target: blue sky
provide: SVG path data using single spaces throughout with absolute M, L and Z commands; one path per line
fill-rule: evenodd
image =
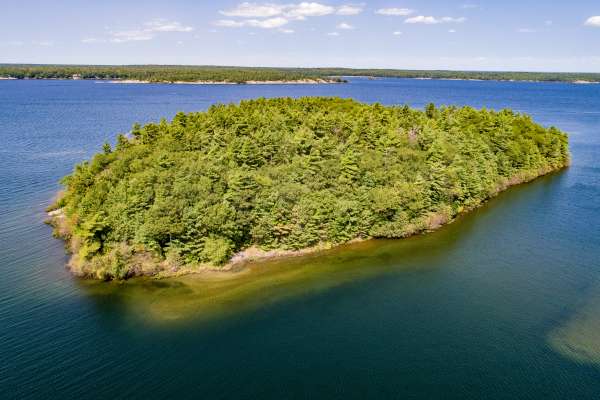
M 261 2 L 188 0 L 106 1 L 30 1 L 3 1 L 0 17 L 0 63 L 171 64 L 269 66 L 329 66 L 394 68 L 571 71 L 600 72 L 600 0 L 559 1 L 521 0 L 487 1 L 483 0 L 331 1 L 269 1 Z

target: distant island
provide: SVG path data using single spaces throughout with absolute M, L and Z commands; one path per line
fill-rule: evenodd
M 211 66 L 143 65 L 106 66 L 92 65 L 46 65 L 24 64 L 0 64 L 0 79 L 71 79 L 104 80 L 129 83 L 168 83 L 172 84 L 183 83 L 212 84 L 224 83 L 237 84 L 276 83 L 288 83 L 292 84 L 343 83 L 346 77 L 356 77 L 360 76 L 386 78 L 439 79 L 460 80 L 536 81 L 549 82 L 600 83 L 600 73 L 568 73 L 501 71 L 466 71 L 430 70 L 370 69 L 336 68 L 281 68 L 259 67 Z
M 114 148 L 108 144 L 90 160 L 77 165 L 72 174 L 62 180 L 65 189 L 49 211 L 57 235 L 65 239 L 72 256 L 69 267 L 77 275 L 101 279 L 120 279 L 142 275 L 170 275 L 231 266 L 243 260 L 308 252 L 356 240 L 375 238 L 401 238 L 438 228 L 505 189 L 569 165 L 568 136 L 554 127 L 545 128 L 533 122 L 529 116 L 507 110 L 497 111 L 428 105 L 423 112 L 404 106 L 386 107 L 337 98 L 280 98 L 243 101 L 237 105 L 215 105 L 205 112 L 178 114 L 172 120 L 133 126 L 131 133 L 118 135 Z
M 345 79 L 338 77 L 330 77 L 325 74 L 312 73 L 308 70 L 298 69 L 207 66 L 161 66 L 157 65 L 123 66 L 47 65 L 22 65 L 0 64 L 0 79 L 55 79 L 78 80 L 99 80 L 114 83 L 154 83 L 177 84 L 313 84 L 344 83 Z

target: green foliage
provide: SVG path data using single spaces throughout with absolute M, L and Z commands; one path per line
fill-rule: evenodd
M 206 112 L 176 115 L 172 122 L 134 126 L 130 138 L 120 135 L 114 149 L 108 148 L 77 167 L 63 182 L 67 190 L 61 201 L 69 220 L 74 222 L 73 237 L 80 242 L 80 257 L 98 266 L 97 275 L 120 278 L 134 274 L 124 260 L 146 252 L 156 259 L 176 259 L 185 264 L 225 264 L 235 252 L 254 245 L 267 249 L 299 249 L 323 243 L 336 244 L 363 237 L 402 237 L 439 226 L 463 210 L 473 208 L 506 186 L 567 165 L 569 159 L 566 135 L 555 128 L 545 129 L 526 116 L 508 110 L 496 111 L 428 106 L 426 112 L 400 107 L 369 105 L 338 98 L 282 98 L 243 101 L 238 105 L 215 105 Z
M 292 68 L 243 67 L 152 65 L 103 66 L 83 65 L 43 65 L 21 64 L 0 64 L 0 77 L 8 77 L 20 79 L 87 79 L 134 80 L 163 83 L 205 81 L 239 83 L 246 83 L 250 81 L 278 81 L 312 79 L 323 79 L 327 76 L 310 69 Z M 332 80 L 342 82 L 342 79 L 335 78 Z
M 203 260 L 210 263 L 214 265 L 221 265 L 227 262 L 233 253 L 233 249 L 234 245 L 231 241 L 226 238 L 218 237 L 214 237 L 212 236 L 205 239 L 203 249 L 201 255 Z
M 110 144 L 108 143 L 104 143 L 103 148 L 103 150 L 104 154 L 108 155 L 109 154 L 112 152 L 112 148 Z
M 10 77 L 20 79 L 111 79 L 136 80 L 152 82 L 182 82 L 205 81 L 244 83 L 251 81 L 278 81 L 312 79 L 329 79 L 333 77 L 360 76 L 398 78 L 459 79 L 482 80 L 547 81 L 559 81 L 568 82 L 579 81 L 600 82 L 600 73 L 575 73 L 492 71 L 409 70 L 333 68 L 278 68 L 256 67 L 206 66 L 144 65 L 111 66 L 77 65 L 43 65 L 21 64 L 0 64 L 0 77 Z M 333 78 L 335 81 L 344 82 L 342 78 Z

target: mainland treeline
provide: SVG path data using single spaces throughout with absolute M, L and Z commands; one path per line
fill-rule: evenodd
M 214 105 L 206 112 L 176 115 L 173 120 L 134 126 L 127 135 L 119 135 L 114 146 L 105 143 L 103 151 L 77 166 L 71 175 L 64 178 L 65 193 L 54 207 L 58 233 L 68 239 L 73 253 L 72 268 L 78 274 L 107 279 L 227 263 L 235 253 L 254 246 L 263 249 L 297 249 L 342 243 L 358 238 L 401 238 L 440 226 L 511 185 L 521 183 L 569 164 L 567 135 L 553 127 L 545 128 L 533 122 L 530 117 L 508 110 L 497 111 L 429 105 L 424 111 L 398 106 L 369 105 L 338 98 L 281 98 L 243 101 L 238 105 Z
M 340 68 L 278 68 L 256 67 L 200 66 L 137 65 L 117 66 L 69 65 L 32 65 L 0 64 L 0 77 L 9 77 L 19 79 L 92 79 L 133 80 L 153 82 L 183 82 L 206 81 L 241 83 L 252 81 L 294 81 L 310 79 L 331 79 L 343 81 L 341 77 L 362 76 L 398 78 L 497 80 L 568 82 L 584 81 L 589 82 L 600 82 L 600 73 L 563 73 L 541 72 L 463 71 L 435 70 L 362 69 Z
M 309 79 L 325 79 L 324 75 L 314 73 L 309 70 L 269 68 L 206 66 L 162 66 L 154 65 L 134 66 L 99 66 L 35 65 L 0 65 L 0 77 L 7 77 L 19 79 L 82 79 L 105 80 L 131 80 L 161 83 L 166 82 L 190 82 L 203 81 L 245 83 L 251 81 L 297 81 Z M 338 78 L 333 78 L 333 81 L 343 81 Z
M 385 78 L 410 78 L 433 79 L 485 80 L 510 81 L 529 81 L 552 82 L 600 82 L 600 73 L 572 73 L 550 72 L 530 72 L 508 71 L 462 71 L 440 70 L 407 70 L 385 69 L 365 69 L 321 68 L 314 71 L 324 76 L 367 76 Z

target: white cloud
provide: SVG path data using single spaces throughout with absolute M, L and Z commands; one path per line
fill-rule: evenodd
M 143 41 L 152 40 L 155 36 L 153 33 L 146 30 L 129 30 L 127 31 L 119 31 L 111 33 L 112 37 L 110 41 L 114 43 L 121 43 L 135 41 Z
M 416 24 L 416 23 L 431 24 L 436 24 L 440 23 L 440 21 L 432 16 L 415 16 L 417 17 L 412 17 L 405 20 L 405 23 Z
M 244 22 L 232 20 L 227 20 L 221 19 L 223 20 L 218 20 L 214 22 L 214 25 L 222 27 L 229 27 L 234 28 L 241 27 L 245 26 Z
M 337 15 L 355 15 L 359 14 L 363 11 L 364 5 L 362 4 L 358 4 L 360 5 L 343 5 L 338 8 L 336 12 Z
M 176 21 L 169 21 L 162 19 L 157 19 L 145 23 L 144 25 L 147 27 L 145 30 L 153 32 L 190 32 L 194 30 L 194 28 L 189 26 L 184 26 L 180 23 Z
M 218 11 L 221 14 L 230 17 L 235 17 L 230 19 L 222 19 L 214 21 L 212 25 L 229 28 L 237 28 L 248 27 L 268 29 L 280 28 L 292 21 L 303 21 L 310 17 L 316 17 L 335 14 L 340 15 L 356 15 L 363 11 L 364 4 L 348 4 L 335 7 L 320 3 L 304 1 L 305 2 L 283 4 L 267 3 L 244 2 L 231 9 Z M 339 29 L 353 29 L 349 24 L 343 23 L 345 27 Z M 283 33 L 292 33 L 292 29 L 280 30 Z M 172 28 L 183 28 L 179 25 L 168 24 Z
M 404 22 L 410 24 L 425 24 L 432 25 L 430 24 L 453 23 L 461 23 L 467 20 L 463 17 L 456 18 L 452 17 L 444 17 L 438 18 L 431 16 L 425 16 L 421 15 L 406 19 Z
M 266 18 L 275 16 L 280 15 L 283 11 L 284 6 L 275 4 L 260 4 L 247 2 L 243 2 L 234 8 L 230 10 L 220 11 L 220 13 L 226 16 L 231 17 L 256 18 Z
M 345 22 L 341 22 L 343 23 L 339 23 L 336 27 L 338 29 L 348 30 L 352 30 L 356 28 L 355 27 Z
M 334 7 L 315 2 L 303 2 L 292 4 L 259 3 L 243 2 L 232 9 L 219 11 L 221 14 L 229 17 L 252 18 L 269 18 L 279 16 L 291 19 L 304 19 L 307 17 L 320 16 L 332 14 L 337 11 Z M 355 12 L 355 6 L 341 6 L 338 11 L 347 12 Z
M 346 4 L 335 7 L 329 5 L 316 2 L 302 1 L 304 2 L 281 4 L 269 3 L 243 2 L 231 9 L 223 10 L 219 11 L 220 14 L 234 18 L 228 19 L 222 19 L 214 21 L 213 25 L 226 28 L 242 28 L 246 27 L 268 29 L 278 29 L 279 32 L 286 34 L 291 34 L 295 32 L 293 29 L 281 28 L 293 21 L 303 21 L 310 17 L 316 17 L 335 14 L 348 16 L 360 14 L 364 8 L 364 3 L 350 4 Z M 346 22 L 342 22 L 337 25 L 337 29 L 348 30 L 355 29 L 352 25 Z M 183 27 L 180 25 L 169 24 L 169 27 L 173 29 Z M 333 36 L 339 36 L 339 32 L 330 32 L 326 35 Z
M 442 17 L 441 20 L 442 23 L 462 23 L 466 21 L 466 18 L 464 17 L 460 17 L 456 18 L 452 17 Z
M 448 32 L 451 33 L 456 33 L 456 30 L 454 29 L 449 29 Z
M 120 43 L 138 41 L 146 41 L 154 39 L 159 34 L 173 32 L 191 32 L 195 29 L 190 26 L 185 26 L 176 21 L 170 21 L 163 19 L 154 19 L 143 24 L 143 28 L 118 31 L 110 31 L 110 37 L 108 41 L 115 43 Z M 95 43 L 104 42 L 107 40 L 100 38 L 86 38 L 81 41 L 84 43 Z
M 269 29 L 278 28 L 285 25 L 289 22 L 286 18 L 280 17 L 273 17 L 275 18 L 261 19 L 263 20 L 255 19 L 251 19 L 238 21 L 234 20 L 219 20 L 214 23 L 216 26 L 233 28 L 250 27 L 254 27 L 258 28 Z
M 551 26 L 553 25 L 553 21 L 551 20 L 547 20 L 543 23 L 547 26 Z
M 394 31 L 392 34 L 395 36 L 399 36 L 403 34 L 401 31 Z
M 249 26 L 267 29 L 277 28 L 287 24 L 289 22 L 287 19 L 280 17 L 271 18 L 262 20 L 251 20 L 245 21 Z
M 414 10 L 406 8 L 383 8 L 375 11 L 376 14 L 391 16 L 406 16 L 410 15 L 414 13 Z
M 478 4 L 469 3 L 465 3 L 460 6 L 460 8 L 465 9 L 476 9 L 480 7 Z
M 516 30 L 518 31 L 516 32 L 521 33 L 535 33 L 536 31 L 535 29 L 529 28 L 520 28 Z
M 584 24 L 585 26 L 596 27 L 600 27 L 600 16 L 592 16 L 587 19 Z
M 306 17 L 317 16 L 322 16 L 331 14 L 335 12 L 335 10 L 333 7 L 314 2 L 303 2 L 298 4 L 288 5 L 284 14 L 284 15 L 290 18 L 303 19 Z

